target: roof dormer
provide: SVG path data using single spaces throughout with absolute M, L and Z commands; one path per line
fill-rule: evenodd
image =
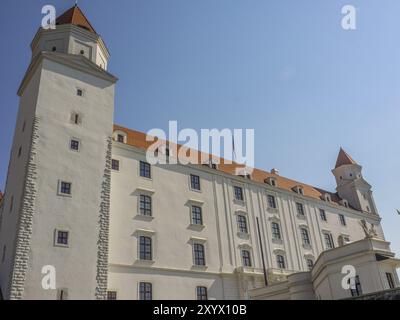
M 297 185 L 291 189 L 298 194 L 303 195 L 304 195 L 304 190 L 303 186 L 299 185 Z

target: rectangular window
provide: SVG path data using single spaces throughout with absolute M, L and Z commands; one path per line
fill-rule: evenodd
M 112 159 L 112 170 L 117 171 L 121 170 L 120 169 L 120 161 L 118 160 Z
M 310 272 L 313 268 L 314 264 L 314 263 L 312 259 L 307 259 L 307 267 Z
M 78 140 L 72 139 L 70 141 L 70 149 L 74 151 L 79 151 L 79 146 L 80 144 Z
M 325 210 L 321 209 L 319 209 L 320 215 L 321 220 L 323 221 L 327 221 L 326 213 Z
M 198 286 L 196 289 L 197 300 L 208 300 L 207 289 L 206 287 Z
M 333 239 L 331 234 L 329 233 L 324 233 L 325 244 L 327 249 L 333 249 L 334 247 Z
M 60 194 L 65 195 L 71 195 L 72 189 L 72 184 L 68 182 L 61 181 L 60 184 L 60 191 L 59 189 Z
M 278 223 L 274 222 L 271 224 L 272 230 L 272 235 L 273 239 L 280 240 L 281 240 L 281 236 L 280 227 Z
M 144 260 L 151 261 L 152 259 L 152 239 L 149 237 L 144 236 L 140 236 L 140 260 Z
M 151 165 L 148 163 L 141 161 L 140 162 L 140 176 L 146 178 L 150 179 L 151 177 Z
M 140 282 L 139 289 L 139 299 L 142 300 L 152 300 L 152 284 L 150 283 L 144 282 Z
M 192 224 L 195 225 L 203 225 L 202 210 L 202 208 L 197 206 L 192 206 Z
M 66 231 L 57 230 L 56 233 L 56 245 L 64 246 L 68 246 L 69 242 L 69 233 L 70 232 Z
M 395 285 L 392 273 L 386 273 L 386 276 L 388 283 L 390 289 L 394 289 L 395 287 Z
M 286 266 L 284 256 L 280 255 L 275 256 L 277 257 L 277 262 L 278 268 L 282 269 L 286 269 Z
M 117 137 L 117 141 L 121 143 L 125 143 L 124 142 L 125 138 L 124 140 L 124 135 L 120 134 L 118 134 Z
M 194 262 L 196 266 L 205 266 L 205 253 L 204 246 L 201 244 L 195 244 L 193 245 L 194 253 Z
M 303 204 L 301 203 L 296 203 L 296 206 L 298 215 L 304 216 L 305 215 L 304 208 Z
M 238 215 L 237 218 L 238 229 L 240 233 L 242 233 L 247 234 L 248 232 L 247 221 L 246 217 L 242 215 Z
M 346 226 L 346 220 L 344 215 L 343 214 L 339 214 L 339 218 L 340 222 L 343 226 Z
M 301 228 L 301 232 L 302 240 L 304 245 L 308 245 L 312 244 L 310 242 L 309 233 L 307 229 L 303 228 Z
M 247 250 L 242 250 L 242 256 L 243 266 L 246 267 L 251 267 L 252 265 L 251 260 L 251 256 L 249 251 Z
M 358 275 L 357 275 L 354 280 L 355 280 L 355 286 L 354 288 L 350 288 L 351 293 L 352 297 L 356 297 L 362 295 L 362 289 L 360 279 Z M 350 279 L 349 280 L 350 282 Z
M 200 179 L 200 177 L 196 175 L 190 175 L 191 187 L 191 189 L 196 190 L 201 190 Z
M 267 196 L 268 200 L 268 207 L 274 209 L 276 209 L 277 208 L 276 203 L 275 197 L 271 195 L 269 195 Z
M 82 97 L 83 95 L 83 90 L 81 89 L 77 89 L 77 96 Z
M 117 292 L 115 291 L 107 291 L 107 300 L 117 300 Z
M 140 195 L 140 214 L 146 216 L 152 216 L 152 199 L 150 196 L 144 195 Z
M 241 187 L 235 186 L 234 189 L 234 195 L 236 200 L 242 201 L 244 200 L 243 189 Z

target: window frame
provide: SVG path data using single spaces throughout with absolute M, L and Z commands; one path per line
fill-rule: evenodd
M 81 143 L 79 139 L 75 138 L 71 138 L 69 142 L 69 149 L 74 152 L 79 152 L 80 150 Z M 74 145 L 75 144 L 77 144 L 77 148 L 75 150 Z
M 118 300 L 118 294 L 117 290 L 107 290 L 107 299 L 105 300 Z M 114 294 L 115 296 L 114 298 L 110 298 L 110 294 Z
M 201 191 L 201 179 L 199 175 L 194 174 L 190 174 L 189 180 L 190 182 L 190 189 L 197 192 Z M 194 180 L 198 179 L 197 180 L 197 181 Z
M 140 161 L 139 164 L 139 176 L 142 178 L 151 180 L 152 178 L 152 168 L 151 164 L 145 161 Z
M 298 216 L 304 217 L 305 215 L 305 208 L 303 203 L 301 202 L 296 202 L 296 211 Z
M 326 211 L 323 209 L 319 208 L 319 212 L 321 221 L 327 222 L 327 218 Z
M 249 230 L 248 225 L 247 218 L 245 215 L 241 214 L 237 214 L 236 221 L 237 219 L 237 222 L 238 232 L 242 234 L 249 234 Z
M 333 238 L 332 233 L 328 232 L 323 232 L 325 248 L 327 250 L 334 249 L 335 247 L 334 241 Z M 328 239 L 330 244 L 329 246 L 328 244 Z
M 280 225 L 278 222 L 274 221 L 271 224 L 271 228 L 272 236 L 273 240 L 282 240 L 282 237 Z
M 277 204 L 276 197 L 274 195 L 268 194 L 267 196 L 267 200 L 268 208 L 273 209 L 277 209 Z
M 234 199 L 237 201 L 244 202 L 244 192 L 243 187 L 239 186 L 235 185 L 237 186 L 234 186 Z
M 201 206 L 197 205 L 191 205 L 191 224 L 194 225 L 198 226 L 202 226 L 204 225 L 203 216 L 203 210 Z
M 193 260 L 194 266 L 199 267 L 205 267 L 206 265 L 205 247 L 203 243 L 200 243 L 197 242 L 193 243 Z M 198 249 L 201 248 L 201 250 Z
M 113 158 L 111 162 L 111 169 L 116 172 L 120 172 L 121 167 L 120 165 L 121 161 L 117 159 Z M 117 163 L 117 165 L 115 168 L 114 164 Z
M 55 247 L 59 247 L 68 248 L 70 245 L 70 231 L 65 229 L 55 229 L 54 236 L 54 245 Z M 61 238 L 66 239 L 66 243 L 59 243 L 60 237 L 59 233 L 63 233 L 67 235 L 66 236 Z
M 140 194 L 139 197 L 139 215 L 141 216 L 148 217 L 152 217 L 153 215 L 153 201 L 152 196 L 151 196 L 147 194 Z
M 72 197 L 72 182 L 65 181 L 63 180 L 59 180 L 58 187 L 58 194 L 59 196 L 68 197 Z M 67 190 L 69 190 L 69 192 L 64 192 Z M 69 185 L 68 189 L 67 186 L 67 185 Z
M 339 218 L 339 222 L 340 222 L 342 226 L 347 226 L 346 218 L 344 214 L 338 214 Z
M 149 301 L 153 300 L 153 284 L 150 282 L 140 281 L 138 285 L 138 300 L 143 301 Z
M 250 250 L 246 248 L 247 249 L 241 249 L 241 254 L 242 264 L 244 268 L 251 268 L 252 266 L 252 258 Z
M 283 254 L 276 254 L 276 260 L 278 269 L 280 269 L 285 270 L 287 266 L 286 267 L 286 263 L 285 258 Z
M 204 286 L 197 286 L 196 289 L 196 300 L 199 301 L 204 301 L 208 300 L 208 288 Z
M 138 259 L 141 261 L 153 261 L 153 239 L 151 236 L 145 235 L 139 235 L 138 239 L 139 241 L 139 246 Z M 144 240 L 142 243 L 142 239 Z M 149 242 L 146 241 L 149 240 Z
M 308 228 L 304 227 L 300 227 L 300 231 L 302 242 L 304 246 L 311 246 L 310 232 L 309 232 Z

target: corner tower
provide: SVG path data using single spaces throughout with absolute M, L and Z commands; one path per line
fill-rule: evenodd
M 357 210 L 369 213 L 378 214 L 373 197 L 371 185 L 363 178 L 362 171 L 362 167 L 347 153 L 341 147 L 337 160 L 335 168 L 332 171 L 336 179 L 337 187 L 336 189 L 340 198 L 347 200 L 350 206 Z
M 74 6 L 58 18 L 55 31 L 39 29 L 31 45 L 32 59 L 18 92 L 20 103 L 13 143 L 3 205 L 0 213 L 2 217 L 0 236 L 0 254 L 3 261 L 0 265 L 0 286 L 4 299 L 105 299 L 107 283 L 111 150 L 114 104 L 114 89 L 117 79 L 106 71 L 109 55 L 107 48 L 79 7 Z M 48 288 L 43 281 L 45 274 L 55 276 L 55 288 Z

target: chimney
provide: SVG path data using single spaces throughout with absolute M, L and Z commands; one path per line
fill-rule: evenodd
M 275 168 L 274 167 L 271 171 L 271 173 L 275 175 L 279 175 L 279 170 Z

